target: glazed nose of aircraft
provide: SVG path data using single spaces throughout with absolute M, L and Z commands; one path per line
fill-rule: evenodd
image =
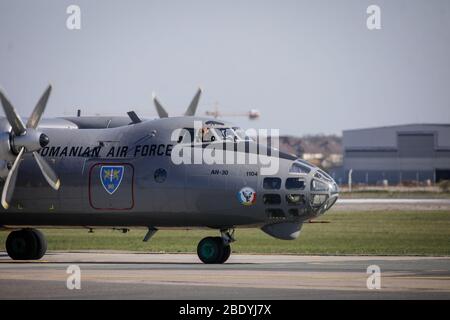
M 339 189 L 337 184 L 331 176 L 322 170 L 301 159 L 297 159 L 291 166 L 289 172 L 290 175 L 296 175 L 307 184 L 309 184 L 310 199 L 313 210 L 320 214 L 322 214 L 333 206 L 337 201 L 339 194 Z
M 329 184 L 329 197 L 326 202 L 326 203 L 323 208 L 325 210 L 323 211 L 328 211 L 336 202 L 338 200 L 339 194 L 339 188 L 336 182 L 330 177 L 329 177 L 331 181 Z
M 333 197 L 333 195 L 337 197 L 339 196 L 339 188 L 337 184 L 333 178 L 332 181 L 332 182 L 330 186 L 330 192 Z

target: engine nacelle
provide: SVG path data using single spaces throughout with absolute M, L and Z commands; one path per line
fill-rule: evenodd
M 12 144 L 12 149 L 15 153 L 19 153 L 20 149 L 24 147 L 27 152 L 32 152 L 37 151 L 44 147 L 48 145 L 49 141 L 48 136 L 40 132 L 33 129 L 28 128 L 25 134 L 18 136 L 12 136 L 11 142 Z

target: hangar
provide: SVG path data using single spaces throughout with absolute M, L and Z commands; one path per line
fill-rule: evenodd
M 352 169 L 352 183 L 379 184 L 386 180 L 390 185 L 411 182 L 424 182 L 428 180 L 434 183 L 444 180 L 450 180 L 450 124 L 409 124 L 403 125 L 351 130 L 344 130 L 343 135 L 343 149 L 344 154 L 343 165 L 343 182 L 348 184 L 348 173 Z

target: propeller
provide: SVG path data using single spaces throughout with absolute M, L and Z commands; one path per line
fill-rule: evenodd
M 0 100 L 4 110 L 7 119 L 12 128 L 9 134 L 9 139 L 10 149 L 15 158 L 6 178 L 1 197 L 1 203 L 4 209 L 8 209 L 12 198 L 15 187 L 19 166 L 24 153 L 32 153 L 45 179 L 53 189 L 58 190 L 60 186 L 60 180 L 48 163 L 37 151 L 49 144 L 49 139 L 47 135 L 38 131 L 37 128 L 48 101 L 52 88 L 50 84 L 38 102 L 25 125 L 20 117 L 4 93 L 0 89 Z
M 200 88 L 199 88 L 186 111 L 185 110 L 184 116 L 194 116 L 196 112 L 200 98 L 202 93 L 202 89 Z M 165 109 L 157 98 L 155 94 L 153 94 L 153 101 L 158 114 L 160 118 L 168 118 L 169 116 L 168 112 Z
M 202 89 L 200 87 L 192 100 L 190 105 L 189 106 L 184 115 L 187 116 L 194 116 L 196 112 L 200 98 L 202 93 Z

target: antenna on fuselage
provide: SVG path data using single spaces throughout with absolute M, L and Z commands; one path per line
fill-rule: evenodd
M 139 123 L 142 122 L 142 121 L 135 112 L 136 111 L 131 111 L 127 112 L 127 113 L 129 117 L 132 121 L 133 124 Z

